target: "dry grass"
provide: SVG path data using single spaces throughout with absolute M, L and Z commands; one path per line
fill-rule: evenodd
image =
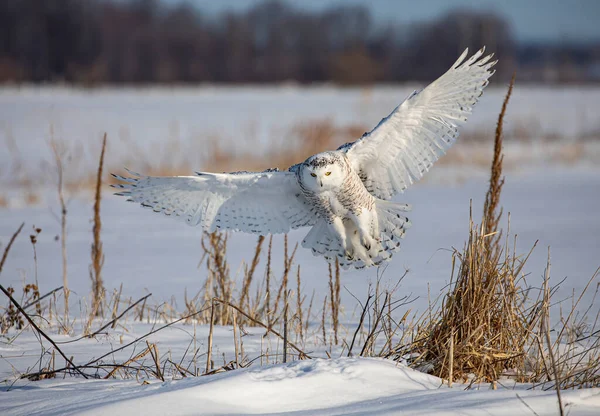
M 103 303 L 105 289 L 102 277 L 102 269 L 104 262 L 104 256 L 102 243 L 100 237 L 102 225 L 100 211 L 101 203 L 102 181 L 102 177 L 106 144 L 106 133 L 103 139 L 98 167 L 94 203 L 94 209 L 93 242 L 91 248 L 91 255 L 92 263 L 90 267 L 90 277 L 92 285 L 92 312 L 91 316 L 103 316 L 102 301 Z
M 545 275 L 544 288 L 536 298 L 524 278 L 523 269 L 528 257 L 515 254 L 515 243 L 501 227 L 502 211 L 500 200 L 503 184 L 503 119 L 510 94 L 510 88 L 496 130 L 489 187 L 480 224 L 476 225 L 471 216 L 467 242 L 462 250 L 455 250 L 451 270 L 451 284 L 427 310 L 421 314 L 406 308 L 412 299 L 396 295 L 405 275 L 399 276 L 392 287 L 382 287 L 380 270 L 376 284 L 368 292 L 356 316 L 345 316 L 341 306 L 341 276 L 338 264 L 329 268 L 329 284 L 327 294 L 309 297 L 303 292 L 302 267 L 294 261 L 296 247 L 289 247 L 287 237 L 258 237 L 251 260 L 240 268 L 242 276 L 234 276 L 228 260 L 228 233 L 204 233 L 199 265 L 206 277 L 200 290 L 184 298 L 184 311 L 178 309 L 174 300 L 162 305 L 151 305 L 149 294 L 136 301 L 124 299 L 121 290 L 114 290 L 109 300 L 103 294 L 98 302 L 95 291 L 87 316 L 88 330 L 80 339 L 94 337 L 124 320 L 166 323 L 90 362 L 56 368 L 53 356 L 37 371 L 21 375 L 33 380 L 80 372 L 92 377 L 140 377 L 164 379 L 206 375 L 248 366 L 257 361 L 270 363 L 309 358 L 309 354 L 377 356 L 397 359 L 448 380 L 497 382 L 504 375 L 545 388 L 574 388 L 600 385 L 600 339 L 595 320 L 578 311 L 583 293 L 553 329 L 549 317 L 554 289 L 549 286 L 550 264 Z M 365 129 L 359 126 L 340 128 L 327 119 L 307 126 L 298 125 L 289 133 L 296 150 L 289 152 L 289 144 L 271 147 L 267 158 L 232 154 L 217 140 L 208 152 L 211 156 L 206 170 L 262 169 L 273 166 L 286 167 L 322 150 L 331 148 L 360 136 Z M 18 310 L 13 290 L 9 288 L 10 302 L 0 313 L 2 331 L 36 329 L 28 318 L 27 308 L 32 305 L 43 305 L 35 312 L 62 329 L 69 320 L 68 311 L 60 319 L 56 299 L 57 289 L 43 297 L 29 285 Z M 173 361 L 168 353 L 160 354 L 156 344 L 146 341 L 147 337 L 178 322 L 195 326 L 189 348 L 179 362 Z M 95 193 L 91 275 L 93 284 L 101 281 L 103 259 L 100 206 L 105 147 L 104 141 L 98 166 L 92 181 Z M 234 360 L 219 365 L 213 351 L 213 329 L 207 342 L 198 342 L 195 329 L 197 324 L 233 326 Z M 57 143 L 54 147 L 64 244 L 66 236 L 66 207 L 63 194 L 65 150 Z M 245 327 L 261 327 L 265 332 L 258 357 L 248 357 L 244 351 Z M 189 173 L 194 166 L 166 159 L 161 163 L 140 170 L 155 175 Z M 142 347 L 121 363 L 102 361 L 124 349 Z M 100 309 L 113 312 L 93 331 L 98 319 L 92 319 Z M 273 247 L 283 248 L 283 259 L 273 258 Z M 273 263 L 283 264 L 281 275 L 273 271 Z M 68 294 L 65 264 L 63 268 L 66 298 Z M 10 242 L 0 265 L 0 272 L 10 247 Z M 347 329 L 341 322 L 358 322 Z M 169 146 L 180 146 L 175 138 Z M 54 351 L 60 353 L 60 344 L 56 343 Z M 590 281 L 589 288 L 597 277 L 597 272 Z
M 329 284 L 330 294 L 331 318 L 334 335 L 334 344 L 338 345 L 339 341 L 338 339 L 339 327 L 340 305 L 341 307 L 340 288 L 340 270 L 339 263 L 336 258 L 336 261 L 334 267 L 335 271 L 336 272 L 332 273 L 332 266 L 330 262 L 329 267 Z M 333 278 L 333 274 L 335 274 L 335 279 Z
M 496 235 L 487 232 L 482 226 L 476 226 L 471 219 L 469 239 L 462 252 L 456 251 L 455 256 L 458 266 L 457 277 L 450 282 L 452 288 L 444 297 L 441 307 L 433 314 L 436 318 L 424 322 L 418 330 L 415 343 L 410 347 L 419 354 L 418 362 L 432 366 L 430 372 L 448 380 L 451 373 L 459 380 L 474 379 L 488 381 L 496 380 L 508 370 L 525 368 L 526 350 L 531 340 L 532 327 L 539 319 L 539 308 L 527 305 L 521 272 L 528 256 L 523 259 L 513 253 L 508 245 L 490 244 L 488 240 Z M 450 345 L 454 347 L 450 356 Z
M 231 275 L 230 268 L 227 260 L 227 244 L 228 234 L 220 232 L 205 233 L 202 242 L 203 253 L 201 263 L 206 267 L 207 276 L 202 289 L 192 300 L 186 298 L 186 314 L 209 307 L 210 311 L 203 314 L 199 319 L 198 323 L 213 323 L 221 325 L 233 325 L 235 309 L 243 316 L 237 316 L 237 323 L 242 326 L 264 321 L 271 330 L 274 325 L 284 325 L 283 315 L 289 296 L 288 287 L 294 261 L 294 257 L 297 247 L 289 254 L 287 246 L 287 236 L 283 237 L 284 254 L 283 259 L 284 268 L 276 290 L 272 296 L 272 284 L 274 279 L 271 262 L 273 238 L 271 236 L 266 253 L 267 261 L 264 267 L 262 281 L 256 282 L 255 276 L 260 267 L 264 237 L 258 237 L 253 258 L 249 266 L 244 264 L 242 268 L 244 275 L 241 279 L 242 285 L 240 290 L 235 290 L 235 277 Z M 302 302 L 298 302 L 293 315 L 302 322 L 306 322 L 310 317 L 302 311 Z M 299 271 L 296 276 L 297 285 L 301 285 L 301 277 Z M 218 300 L 213 307 L 214 299 Z M 251 295 L 253 289 L 255 294 Z
M 60 205 L 60 214 L 61 234 L 60 238 L 61 244 L 62 271 L 64 302 L 64 307 L 63 332 L 67 334 L 70 330 L 69 325 L 69 298 L 70 292 L 68 282 L 67 241 L 67 209 L 64 192 L 64 165 L 67 151 L 63 144 L 52 137 L 50 144 L 54 159 L 57 178 L 57 193 Z M 53 135 L 51 130 L 51 135 Z

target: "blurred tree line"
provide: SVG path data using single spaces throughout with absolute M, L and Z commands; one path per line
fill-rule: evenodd
M 303 83 L 332 81 L 343 84 L 432 80 L 445 71 L 465 47 L 475 50 L 484 45 L 501 57 L 496 80 L 506 80 L 518 68 L 521 81 L 529 79 L 537 82 L 586 81 L 597 75 L 600 49 L 538 45 L 520 46 L 513 40 L 508 23 L 494 14 L 458 10 L 432 22 L 409 25 L 375 25 L 367 9 L 359 6 L 340 6 L 322 11 L 304 11 L 279 1 L 265 1 L 244 12 L 230 12 L 218 16 L 206 15 L 185 3 L 167 8 L 157 0 L 1 0 L 0 8 L 0 82 L 66 82 L 93 85 L 103 83 L 194 83 L 199 82 L 256 83 L 294 81 Z

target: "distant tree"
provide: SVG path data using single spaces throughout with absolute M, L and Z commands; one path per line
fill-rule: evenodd
M 396 72 L 397 80 L 409 79 L 420 80 L 431 80 L 447 69 L 467 47 L 473 52 L 485 45 L 488 52 L 493 52 L 502 58 L 497 66 L 498 78 L 508 79 L 515 68 L 512 58 L 515 54 L 515 44 L 508 23 L 497 15 L 491 13 L 466 11 L 454 11 L 433 22 L 415 27 L 413 33 L 408 42 L 410 46 L 401 63 L 402 67 Z
M 266 0 L 245 11 L 225 13 L 209 17 L 184 2 L 169 6 L 158 0 L 1 0 L 0 5 L 0 81 L 32 82 L 63 81 L 91 85 L 99 83 L 190 83 L 204 82 L 257 83 L 295 81 L 303 83 L 332 81 L 343 84 L 363 84 L 376 82 L 429 81 L 441 75 L 466 47 L 476 50 L 485 45 L 500 58 L 496 80 L 506 80 L 518 66 L 520 81 L 529 79 L 538 82 L 579 82 L 598 78 L 598 52 L 593 45 L 516 45 L 508 23 L 499 16 L 489 12 L 454 11 L 434 21 L 407 26 L 397 24 L 375 25 L 367 7 L 343 5 L 317 11 L 296 8 L 291 1 Z
M 97 50 L 98 40 L 94 16 L 96 3 L 76 0 L 56 0 L 48 1 L 26 0 L 3 0 L 0 4 L 0 56 L 5 64 L 17 68 L 22 78 L 33 81 L 64 80 L 73 80 L 77 69 L 88 65 L 94 60 L 94 49 Z M 0 76 L 8 76 L 0 72 Z

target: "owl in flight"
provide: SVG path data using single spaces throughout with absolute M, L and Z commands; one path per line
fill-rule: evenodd
M 316 154 L 284 171 L 271 169 L 261 172 L 207 173 L 198 171 L 195 176 L 151 177 L 130 172 L 131 177 L 112 175 L 123 183 L 112 186 L 122 190 L 117 193 L 154 211 L 184 220 L 188 225 L 199 225 L 206 231 L 228 229 L 263 235 L 270 233 L 285 233 L 301 227 L 311 227 L 301 245 L 330 262 L 338 261 L 343 268 L 361 268 L 381 264 L 400 248 L 400 242 L 411 223 L 404 213 L 410 210 L 410 205 L 389 201 L 393 196 L 401 192 L 424 175 L 438 158 L 442 156 L 458 137 L 458 126 L 466 121 L 493 72 L 492 55 L 484 56 L 483 48 L 466 60 L 468 49 L 464 52 L 445 74 L 420 91 L 415 91 L 372 130 L 354 142 L 345 144 L 336 150 Z

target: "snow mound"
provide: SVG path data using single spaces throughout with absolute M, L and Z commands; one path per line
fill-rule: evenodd
M 141 414 L 154 415 L 177 414 L 183 415 L 200 414 L 260 414 L 284 411 L 288 412 L 335 408 L 363 401 L 437 388 L 440 384 L 437 378 L 403 367 L 398 367 L 393 361 L 369 359 L 336 359 L 332 360 L 316 359 L 247 370 L 235 371 L 215 376 L 167 382 L 158 387 L 150 387 L 107 394 L 107 404 L 99 407 L 94 403 L 93 408 L 81 413 L 88 415 L 117 414 Z
M 53 380 L 14 386 L 10 392 L 3 392 L 0 402 L 0 413 L 4 415 L 56 415 L 60 414 L 99 415 L 143 414 L 148 415 L 264 414 L 335 415 L 398 414 L 475 415 L 484 413 L 491 415 L 557 415 L 556 394 L 551 391 L 516 389 L 489 390 L 487 386 L 479 390 L 465 391 L 461 384 L 451 388 L 441 385 L 440 379 L 410 369 L 389 360 L 341 358 L 331 360 L 318 359 L 252 369 L 233 371 L 214 376 L 194 378 L 143 385 L 130 381 L 113 381 Z M 563 400 L 571 415 L 600 415 L 600 389 L 563 391 Z

